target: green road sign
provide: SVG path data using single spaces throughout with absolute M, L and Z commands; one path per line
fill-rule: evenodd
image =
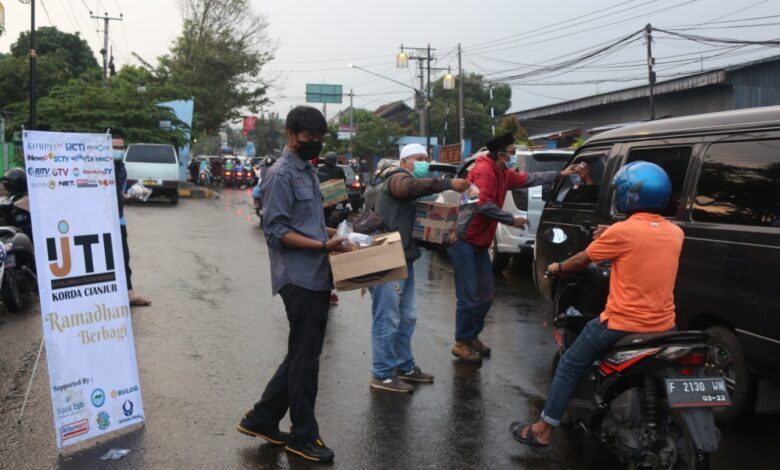
M 342 103 L 342 85 L 318 84 L 306 84 L 306 101 L 310 103 Z

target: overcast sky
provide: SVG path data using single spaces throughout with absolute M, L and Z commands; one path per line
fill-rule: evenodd
M 780 0 L 525 0 L 386 0 L 290 0 L 254 1 L 254 6 L 270 20 L 270 35 L 278 44 L 275 60 L 267 65 L 264 75 L 276 84 L 269 96 L 275 101 L 270 109 L 284 114 L 291 106 L 304 102 L 305 83 L 334 83 L 355 91 L 355 106 L 372 108 L 401 98 L 411 101 L 412 90 L 346 66 L 350 62 L 413 86 L 414 69 L 395 69 L 395 56 L 401 43 L 410 46 L 431 45 L 437 58 L 436 67 L 457 67 L 456 45 L 462 42 L 464 71 L 482 73 L 498 80 L 577 57 L 638 30 L 648 22 L 659 28 L 674 28 L 703 36 L 749 40 L 763 40 L 780 38 Z M 38 0 L 37 26 L 56 25 L 60 30 L 82 33 L 96 53 L 102 48 L 102 35 L 96 32 L 96 22 L 89 19 L 89 9 L 98 14 L 124 15 L 124 21 L 110 23 L 116 65 L 132 62 L 131 50 L 153 64 L 180 32 L 181 20 L 176 0 Z M 636 41 L 593 63 L 578 61 L 579 70 L 519 79 L 513 82 L 512 110 L 527 109 L 601 92 L 645 84 L 645 81 L 613 81 L 647 76 L 644 41 Z M 741 62 L 780 53 L 777 48 L 750 46 L 733 48 L 658 35 L 653 45 L 660 80 L 667 76 Z M 30 8 L 18 0 L 0 0 L 6 8 L 6 32 L 0 39 L 0 51 L 6 52 L 21 30 L 29 30 Z M 329 106 L 328 115 L 349 104 Z

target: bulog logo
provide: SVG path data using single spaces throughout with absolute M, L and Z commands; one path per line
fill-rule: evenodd
M 59 238 L 59 251 L 56 238 L 51 237 L 46 239 L 49 268 L 55 278 L 51 282 L 53 290 L 61 289 L 116 281 L 112 238 L 110 233 L 78 235 L 71 238 L 68 234 L 70 227 L 67 221 L 63 220 L 58 223 L 58 230 L 62 236 Z M 79 273 L 75 276 L 71 275 L 73 270 L 72 255 L 72 247 L 81 247 L 84 264 L 84 273 Z M 105 268 L 105 272 L 96 272 L 95 257 L 101 255 L 101 250 Z M 97 249 L 92 250 L 95 244 Z M 102 245 L 103 250 L 98 249 Z

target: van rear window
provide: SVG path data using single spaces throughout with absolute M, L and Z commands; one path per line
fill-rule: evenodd
M 125 162 L 134 163 L 150 163 L 177 164 L 174 147 L 165 145 L 129 145 L 125 159 Z
M 749 142 L 717 143 L 711 146 L 703 163 L 697 186 L 692 215 L 694 220 L 704 222 L 755 226 L 780 227 L 780 141 L 753 141 Z

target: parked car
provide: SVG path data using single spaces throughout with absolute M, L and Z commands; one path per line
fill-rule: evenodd
M 167 197 L 171 204 L 177 204 L 179 196 L 179 171 L 178 156 L 175 149 L 172 145 L 158 144 L 130 144 L 126 151 L 124 159 L 128 177 L 128 188 L 138 182 L 153 190 L 152 197 Z
M 547 202 L 537 231 L 535 273 L 538 289 L 545 298 L 552 301 L 555 313 L 565 312 L 570 306 L 596 315 L 603 306 L 607 289 L 572 290 L 565 282 L 544 278 L 546 266 L 583 250 L 591 240 L 597 225 L 625 220 L 627 216 L 613 209 L 614 191 L 610 184 L 615 173 L 627 163 L 640 160 L 656 163 L 666 170 L 672 182 L 672 198 L 663 215 L 681 227 L 685 234 L 675 293 L 678 328 L 685 330 L 706 330 L 713 348 L 706 365 L 713 373 L 725 376 L 733 406 L 718 411 L 716 415 L 721 423 L 733 422 L 752 411 L 762 412 L 780 410 L 780 208 L 780 106 L 660 120 L 608 131 L 591 138 L 573 157 L 572 163 L 588 162 L 594 184 L 576 184 L 569 178 L 559 180 L 545 198 Z

